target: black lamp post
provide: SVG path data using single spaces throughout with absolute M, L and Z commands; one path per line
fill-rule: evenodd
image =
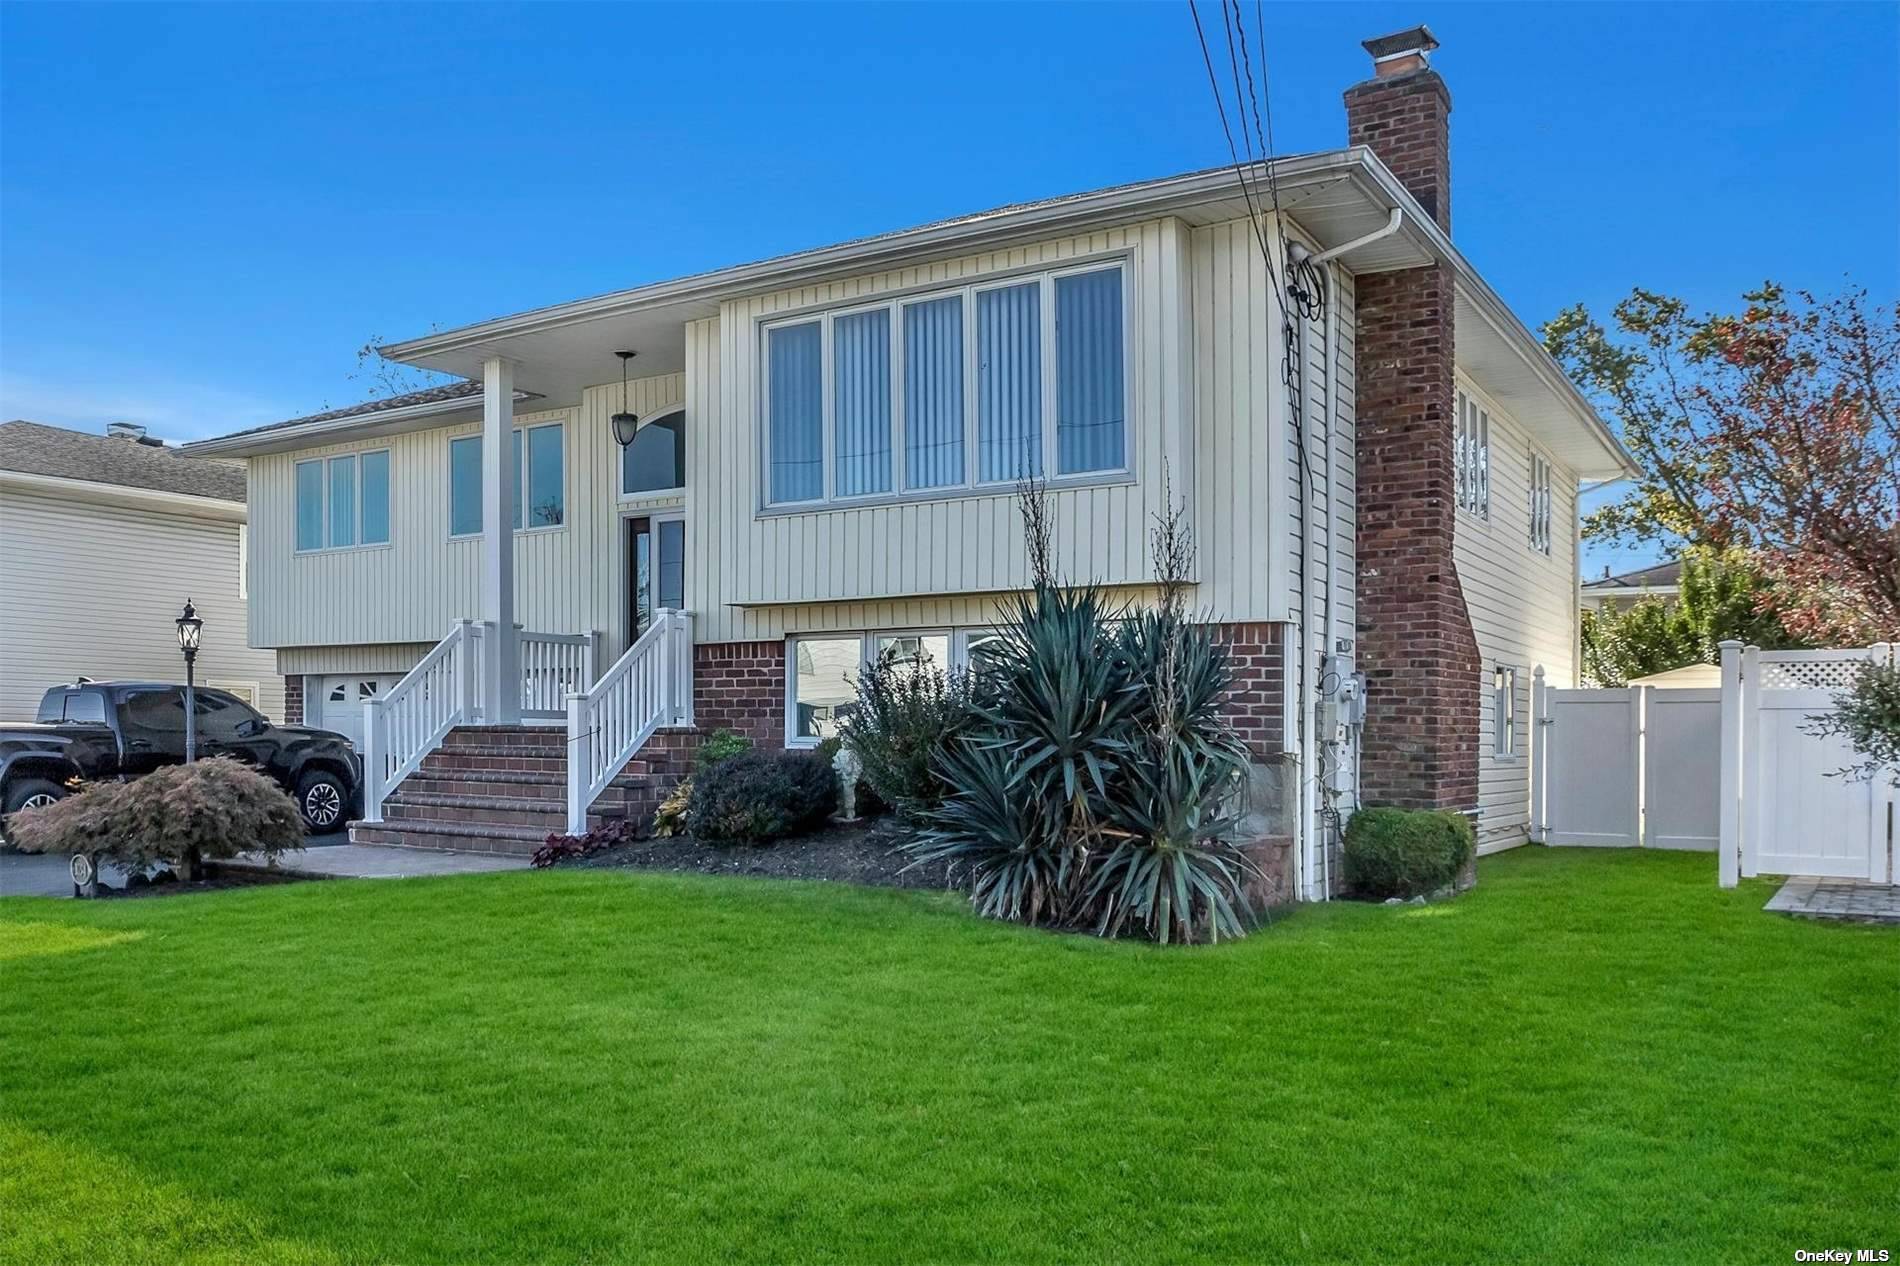
M 624 450 L 635 440 L 640 418 L 627 408 L 628 395 L 627 374 L 630 360 L 637 354 L 634 350 L 615 352 L 622 362 L 623 391 L 622 409 L 611 417 L 610 421 L 613 437 L 618 445 Z
M 194 666 L 200 643 L 203 620 L 197 616 L 189 598 L 181 615 L 176 620 L 178 642 L 186 663 L 185 718 L 185 762 L 195 762 L 196 748 L 195 685 Z

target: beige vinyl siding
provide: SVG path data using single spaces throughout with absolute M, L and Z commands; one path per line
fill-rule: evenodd
M 76 678 L 184 680 L 174 621 L 189 598 L 205 621 L 196 673 L 200 684 L 245 688 L 261 712 L 281 721 L 284 689 L 272 653 L 248 648 L 246 602 L 239 595 L 239 522 L 137 506 L 76 499 L 0 486 L 0 666 L 0 720 L 32 719 L 45 688 Z
M 1148 534 L 1167 491 L 1189 508 L 1199 552 L 1195 605 L 1220 622 L 1287 619 L 1290 572 L 1270 561 L 1294 549 L 1287 448 L 1272 419 L 1285 416 L 1274 334 L 1266 315 L 1268 285 L 1246 221 L 1192 230 L 1170 218 L 727 302 L 719 315 L 687 323 L 684 373 L 634 380 L 630 405 L 642 415 L 685 401 L 688 491 L 632 504 L 617 500 L 618 456 L 606 423 L 621 401 L 618 380 L 587 388 L 576 408 L 519 419 L 565 418 L 568 429 L 568 522 L 558 530 L 525 534 L 517 542 L 518 620 L 538 632 L 599 632 L 608 659 L 623 650 L 626 562 L 622 519 L 631 512 L 684 510 L 687 532 L 686 600 L 699 642 L 771 640 L 806 632 L 965 627 L 993 623 L 1002 597 L 1028 583 L 1017 505 L 1011 489 L 860 506 L 783 511 L 761 510 L 760 322 L 778 315 L 1109 259 L 1127 261 L 1132 475 L 1052 490 L 1058 552 L 1064 573 L 1141 594 L 1153 583 Z M 252 460 L 253 502 L 263 507 L 253 540 L 257 643 L 283 649 L 286 671 L 368 671 L 370 665 L 333 652 L 344 645 L 427 646 L 459 619 L 479 616 L 479 541 L 448 541 L 448 439 L 480 429 L 471 424 Z M 385 548 L 299 555 L 293 550 L 295 460 L 383 446 L 392 448 L 391 543 Z M 1343 502 L 1350 507 L 1352 395 L 1349 376 L 1340 385 Z M 1340 551 L 1342 624 L 1351 620 L 1351 550 Z M 1350 373 L 1350 313 L 1341 323 L 1341 365 Z
M 251 542 L 255 643 L 276 648 L 332 648 L 348 645 L 434 645 L 457 619 L 480 617 L 480 537 L 452 539 L 449 534 L 449 444 L 456 437 L 480 434 L 478 422 L 255 458 L 250 461 L 251 500 L 260 507 Z M 620 450 L 611 437 L 609 417 L 621 407 L 619 381 L 587 390 L 577 408 L 518 414 L 517 425 L 564 424 L 566 510 L 562 526 L 516 533 L 516 620 L 533 632 L 600 632 L 604 653 L 617 656 L 623 647 L 624 566 L 620 510 L 678 505 L 678 496 L 619 503 Z M 390 542 L 382 546 L 299 553 L 294 549 L 294 465 L 309 458 L 384 448 L 391 450 Z M 627 401 L 643 418 L 684 401 L 684 374 L 634 379 Z M 338 663 L 334 668 L 305 666 L 324 662 L 307 655 L 285 659 L 300 672 L 371 670 L 368 664 Z
M 1529 813 L 1529 695 L 1533 670 L 1541 664 L 1552 687 L 1569 687 L 1576 682 L 1576 496 L 1578 480 L 1574 471 L 1552 461 L 1552 554 L 1530 548 L 1528 494 L 1532 443 L 1527 434 L 1472 381 L 1461 373 L 1457 384 L 1490 412 L 1490 519 L 1459 510 L 1455 540 L 1456 565 L 1480 654 L 1480 852 L 1496 851 L 1526 842 Z M 1517 754 L 1513 760 L 1496 757 L 1491 675 L 1498 664 L 1517 667 Z

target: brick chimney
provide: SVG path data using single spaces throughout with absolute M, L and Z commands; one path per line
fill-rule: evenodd
M 1464 810 L 1477 806 L 1482 666 L 1455 564 L 1454 397 L 1454 281 L 1447 267 L 1433 266 L 1357 278 L 1358 665 L 1367 675 L 1367 719 L 1362 739 L 1361 786 L 1367 803 Z M 1374 77 L 1345 92 L 1349 141 L 1370 147 L 1445 230 L 1450 231 L 1449 92 L 1427 60 L 1438 41 L 1422 26 L 1364 43 L 1374 60 Z

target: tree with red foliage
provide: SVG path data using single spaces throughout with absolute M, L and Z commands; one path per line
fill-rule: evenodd
M 1584 391 L 1621 423 L 1621 435 L 1644 471 L 1626 495 L 1590 515 L 1584 532 L 1593 539 L 1741 551 L 1769 581 L 1761 600 L 1793 636 L 1823 645 L 1900 639 L 1900 322 L 1893 307 L 1871 306 L 1863 289 L 1823 298 L 1769 284 L 1747 295 L 1740 315 L 1694 314 L 1682 300 L 1638 289 L 1614 308 L 1614 335 L 1579 304 L 1545 325 L 1546 345 Z

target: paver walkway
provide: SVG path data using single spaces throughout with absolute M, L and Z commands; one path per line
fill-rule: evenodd
M 1807 877 L 1793 877 L 1788 880 L 1764 908 L 1769 911 L 1811 918 L 1823 918 L 1900 924 L 1900 885 L 1875 884 L 1864 881 Z
M 280 870 L 338 878 L 397 878 L 467 874 L 528 868 L 529 860 L 521 856 L 428 850 L 379 845 L 344 844 L 288 854 L 277 863 Z M 263 858 L 247 853 L 238 860 L 260 866 Z

